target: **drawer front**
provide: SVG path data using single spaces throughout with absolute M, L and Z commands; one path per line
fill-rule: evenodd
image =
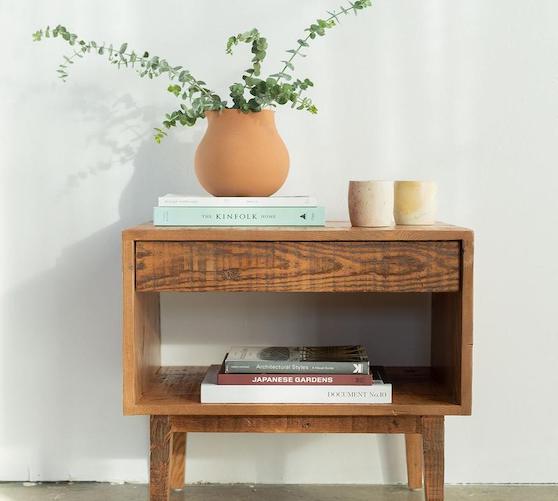
M 135 253 L 136 261 L 136 291 L 220 291 L 243 292 L 253 291 L 282 292 L 439 292 L 460 290 L 460 241 L 432 241 L 314 242 L 182 241 L 137 241 Z

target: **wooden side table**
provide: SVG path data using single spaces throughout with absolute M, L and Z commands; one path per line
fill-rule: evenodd
M 123 231 L 123 270 L 124 314 L 123 335 L 124 413 L 128 415 L 150 415 L 150 501 L 168 501 L 170 488 L 183 487 L 186 432 L 339 433 L 405 433 L 409 487 L 420 488 L 424 479 L 426 501 L 439 501 L 444 499 L 444 415 L 471 415 L 472 343 L 472 291 L 473 235 L 471 230 L 443 224 L 425 227 L 401 227 L 380 229 L 352 228 L 346 224 L 331 223 L 324 228 L 163 228 L 145 224 Z M 201 404 L 199 389 L 206 367 L 164 367 L 160 360 L 160 319 L 159 294 L 166 291 L 297 292 L 358 292 L 362 293 L 415 292 L 431 294 L 431 362 L 429 367 L 387 367 L 385 371 L 393 384 L 393 403 L 376 405 L 314 404 Z

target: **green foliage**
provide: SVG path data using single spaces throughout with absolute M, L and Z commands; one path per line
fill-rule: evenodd
M 262 37 L 256 28 L 250 31 L 229 37 L 226 47 L 226 54 L 233 54 L 232 48 L 240 43 L 246 43 L 251 44 L 252 61 L 252 66 L 246 70 L 242 77 L 244 83 L 234 83 L 229 87 L 230 93 L 233 103 L 233 108 L 237 108 L 243 112 L 252 112 L 261 111 L 262 107 L 262 103 L 254 97 L 247 100 L 244 95 L 247 88 L 249 90 L 262 81 L 256 77 L 259 77 L 261 72 L 261 65 L 266 56 L 266 50 L 268 46 L 266 38 Z
M 325 35 L 328 30 L 340 24 L 341 17 L 352 13 L 356 15 L 359 11 L 372 5 L 372 0 L 349 1 L 347 6 L 340 6 L 338 11 L 329 12 L 327 19 L 318 19 L 305 29 L 306 37 L 297 40 L 297 47 L 285 51 L 290 55 L 282 61 L 283 65 L 281 70 L 265 78 L 261 76 L 262 64 L 267 54 L 267 40 L 255 29 L 229 37 L 226 46 L 226 54 L 233 54 L 233 48 L 241 44 L 250 44 L 252 57 L 251 66 L 242 74 L 242 83 L 233 83 L 229 88 L 232 105 L 210 90 L 205 82 L 194 78 L 189 71 L 180 66 L 172 66 L 165 59 L 151 55 L 146 51 L 142 53 L 128 50 L 128 44 L 123 42 L 118 49 L 111 45 L 83 40 L 60 24 L 53 29 L 47 26 L 45 30 L 39 30 L 32 34 L 33 41 L 40 41 L 44 38 L 61 38 L 72 47 L 72 53 L 63 56 L 63 61 L 58 67 L 57 72 L 60 79 L 65 82 L 68 77 L 68 69 L 75 61 L 91 53 L 106 57 L 109 63 L 117 66 L 135 69 L 140 77 L 154 78 L 165 76 L 172 82 L 166 90 L 181 100 L 179 108 L 165 116 L 162 128 L 155 128 L 154 140 L 159 144 L 167 134 L 166 130 L 178 125 L 193 126 L 199 118 L 205 118 L 206 111 L 218 111 L 228 108 L 237 109 L 245 113 L 256 112 L 279 105 L 287 105 L 298 110 L 305 110 L 315 115 L 318 110 L 310 98 L 303 96 L 304 92 L 315 84 L 307 78 L 300 80 L 292 75 L 295 69 L 293 61 L 297 56 L 306 57 L 302 50 L 309 47 L 312 40 Z

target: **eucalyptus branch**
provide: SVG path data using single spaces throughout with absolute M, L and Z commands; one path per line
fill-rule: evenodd
M 192 86 L 200 92 L 209 96 L 212 92 L 202 86 L 206 83 L 195 79 L 188 70 L 184 70 L 182 66 L 171 66 L 166 60 L 156 56 L 150 56 L 147 51 L 140 55 L 135 52 L 126 52 L 128 44 L 124 42 L 118 50 L 111 45 L 99 44 L 94 41 L 88 42 L 82 39 L 78 39 L 77 35 L 69 32 L 64 26 L 59 25 L 52 30 L 48 27 L 44 30 L 39 30 L 33 34 L 33 41 L 40 41 L 44 38 L 56 37 L 60 36 L 70 45 L 75 47 L 71 56 L 64 56 L 65 63 L 60 64 L 58 70 L 59 76 L 64 82 L 68 76 L 68 65 L 73 64 L 76 57 L 81 58 L 92 51 L 100 55 L 107 55 L 110 62 L 120 68 L 123 64 L 126 67 L 139 65 L 137 72 L 141 77 L 147 76 L 151 78 L 160 76 L 167 72 L 170 79 L 177 78 L 181 82 Z
M 232 47 L 237 45 L 240 43 L 251 43 L 251 53 L 253 54 L 252 63 L 252 67 L 246 70 L 243 79 L 253 76 L 259 76 L 261 71 L 261 65 L 267 54 L 266 50 L 268 49 L 267 39 L 261 36 L 258 30 L 255 28 L 250 31 L 229 37 L 226 47 L 226 53 L 231 55 L 233 54 Z
M 341 15 L 349 15 L 351 12 L 357 15 L 358 11 L 371 6 L 373 0 L 357 0 L 353 1 L 349 1 L 349 6 L 340 6 L 338 11 L 328 12 L 329 16 L 325 19 L 318 19 L 303 31 L 308 32 L 305 38 L 297 39 L 298 46 L 294 49 L 290 49 L 286 51 L 291 56 L 286 60 L 282 61 L 284 65 L 280 72 L 271 75 L 279 80 L 284 79 L 289 81 L 292 77 L 285 71 L 289 70 L 294 71 L 294 66 L 292 62 L 296 56 L 307 57 L 300 51 L 304 48 L 309 47 L 309 41 L 314 39 L 318 36 L 324 36 L 327 29 L 330 29 L 339 24 Z
M 272 76 L 264 80 L 259 78 L 261 71 L 261 64 L 266 55 L 267 43 L 266 39 L 260 35 L 257 29 L 246 32 L 229 38 L 226 47 L 226 52 L 232 55 L 232 48 L 242 42 L 252 44 L 252 67 L 246 70 L 242 78 L 245 84 L 235 83 L 230 86 L 230 95 L 233 101 L 233 107 L 245 112 L 258 111 L 267 106 L 275 107 L 275 103 L 282 105 L 292 102 L 291 107 L 299 109 L 307 109 L 313 113 L 318 111 L 309 98 L 301 98 L 301 92 L 314 84 L 309 79 L 297 80 L 293 83 L 280 84 L 277 79 Z M 248 101 L 245 96 L 246 88 L 252 96 Z
M 55 38 L 60 37 L 74 48 L 72 55 L 64 56 L 64 61 L 57 69 L 60 78 L 66 82 L 70 65 L 74 64 L 76 58 L 83 58 L 85 54 L 94 53 L 107 56 L 110 63 L 115 65 L 136 68 L 138 75 L 142 78 L 146 76 L 151 79 L 166 74 L 170 80 L 177 80 L 178 84 L 170 85 L 167 90 L 190 103 L 189 107 L 181 105 L 181 113 L 177 115 L 176 112 L 167 115 L 163 125 L 168 128 L 175 126 L 177 121 L 184 125 L 194 125 L 197 119 L 205 117 L 205 111 L 223 109 L 226 103 L 222 102 L 220 97 L 205 86 L 205 82 L 194 78 L 189 71 L 180 66 L 172 66 L 164 59 L 157 56 L 151 56 L 147 51 L 140 55 L 134 51 L 127 52 L 128 44 L 124 43 L 117 49 L 110 45 L 79 39 L 77 35 L 68 31 L 64 26 L 59 25 L 52 30 L 48 27 L 33 34 L 33 41 L 40 41 L 44 38 Z M 156 128 L 155 140 L 159 142 L 166 133 L 162 129 Z
M 247 101 L 245 97 L 245 90 L 253 88 L 259 81 L 257 78 L 261 72 L 261 65 L 266 56 L 266 50 L 268 46 L 266 38 L 262 37 L 257 29 L 250 30 L 250 31 L 229 37 L 226 46 L 226 53 L 232 55 L 233 53 L 232 48 L 240 43 L 251 43 L 252 62 L 252 66 L 246 70 L 242 78 L 245 84 L 235 83 L 229 87 L 231 97 L 235 107 L 245 112 L 254 111 L 260 111 L 261 105 L 255 97 Z
M 293 61 L 296 56 L 307 57 L 301 52 L 304 47 L 309 47 L 309 42 L 319 36 L 324 36 L 327 30 L 339 24 L 341 16 L 356 12 L 372 5 L 372 0 L 349 0 L 349 6 L 341 6 L 338 11 L 328 12 L 329 16 L 325 19 L 319 19 L 304 30 L 308 33 L 305 38 L 299 39 L 296 49 L 287 50 L 291 57 L 282 61 L 284 65 L 282 70 L 264 79 L 261 75 L 261 65 L 267 54 L 267 40 L 255 29 L 229 37 L 226 46 L 226 52 L 231 55 L 233 48 L 241 43 L 251 44 L 251 67 L 245 70 L 242 76 L 243 83 L 234 83 L 229 87 L 232 104 L 229 108 L 226 101 L 207 87 L 206 83 L 193 77 L 189 71 L 181 66 L 172 66 L 164 59 L 157 56 L 151 56 L 148 52 L 138 53 L 128 50 L 128 43 L 123 43 L 118 49 L 111 45 L 83 40 L 60 24 L 53 29 L 47 26 L 45 30 L 38 30 L 33 35 L 33 41 L 40 41 L 44 38 L 54 38 L 61 37 L 74 49 L 71 54 L 63 56 L 64 60 L 58 67 L 57 72 L 60 79 L 66 82 L 71 64 L 91 52 L 108 56 L 108 61 L 119 68 L 123 66 L 134 68 L 140 77 L 154 78 L 166 75 L 172 83 L 166 89 L 182 101 L 178 109 L 166 115 L 161 128 L 156 128 L 155 141 L 160 142 L 167 134 L 166 130 L 177 125 L 192 126 L 209 111 L 219 111 L 226 108 L 238 109 L 243 112 L 257 112 L 267 107 L 290 104 L 291 108 L 317 113 L 317 109 L 311 99 L 303 96 L 304 92 L 314 85 L 308 78 L 295 80 L 287 71 L 294 71 Z M 251 97 L 245 95 L 247 90 Z

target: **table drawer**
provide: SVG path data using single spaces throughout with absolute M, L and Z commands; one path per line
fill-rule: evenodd
M 439 292 L 460 290 L 460 241 L 409 241 L 332 242 L 198 241 L 137 241 L 135 251 L 135 282 L 137 291 L 214 291 L 321 292 Z

